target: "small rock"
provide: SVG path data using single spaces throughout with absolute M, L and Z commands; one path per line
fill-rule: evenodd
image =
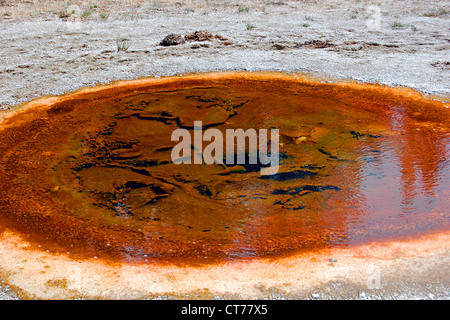
M 218 34 L 217 33 L 214 37 L 219 40 L 222 41 L 226 41 L 229 39 Z
M 329 261 L 330 262 L 335 263 L 333 262 L 337 262 L 337 260 L 332 258 L 330 258 Z
M 334 47 L 335 45 L 329 41 L 328 40 L 324 41 L 320 40 L 311 40 L 303 43 L 299 43 L 294 46 L 296 48 L 304 47 L 311 48 L 323 48 Z
M 316 293 L 314 293 L 310 296 L 314 299 L 319 299 L 320 297 L 320 295 Z
M 207 31 L 195 31 L 195 32 L 188 34 L 185 36 L 185 40 L 188 41 L 209 41 L 213 39 L 214 38 L 213 34 Z
M 284 50 L 286 47 L 283 45 L 279 44 L 275 44 L 271 47 L 274 49 L 279 50 Z
M 176 34 L 170 34 L 164 38 L 161 42 L 160 45 L 165 46 L 171 46 L 175 45 L 184 44 L 185 42 L 184 38 L 180 35 Z

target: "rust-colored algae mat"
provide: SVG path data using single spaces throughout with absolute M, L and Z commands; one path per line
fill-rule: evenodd
M 139 80 L 82 90 L 65 96 L 34 101 L 2 122 L 0 132 L 0 228 L 18 233 L 37 250 L 68 253 L 73 258 L 98 258 L 122 262 L 198 264 L 245 259 L 286 257 L 295 253 L 365 244 L 374 241 L 408 238 L 449 229 L 450 185 L 450 109 L 443 103 L 426 99 L 411 90 L 353 83 L 327 83 L 299 76 L 270 73 L 216 73 L 190 76 Z M 204 128 L 215 128 L 225 133 L 227 129 L 279 129 L 279 171 L 272 175 L 261 175 L 259 165 L 173 164 L 171 150 L 178 143 L 171 140 L 172 131 L 181 128 L 193 131 L 194 121 L 202 121 Z

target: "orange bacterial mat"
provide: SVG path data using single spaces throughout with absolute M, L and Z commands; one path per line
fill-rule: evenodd
M 118 261 L 204 263 L 245 258 L 276 257 L 303 251 L 355 245 L 377 240 L 408 237 L 449 228 L 450 186 L 450 111 L 444 103 L 429 100 L 410 90 L 352 83 L 326 83 L 297 76 L 266 73 L 221 73 L 131 81 L 84 90 L 64 96 L 36 101 L 3 121 L 0 130 L 0 230 L 13 229 L 38 248 L 52 252 L 70 252 L 73 257 L 98 257 Z M 215 128 L 225 133 L 227 129 L 279 129 L 279 167 L 277 174 L 262 177 L 259 165 L 173 164 L 171 150 L 178 143 L 171 140 L 172 132 L 180 127 L 192 131 L 193 121 L 202 121 L 204 128 Z

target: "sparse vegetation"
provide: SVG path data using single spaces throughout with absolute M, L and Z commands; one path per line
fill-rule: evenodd
M 251 24 L 247 24 L 246 27 L 247 30 L 251 30 L 255 28 L 255 26 Z
M 313 18 L 310 16 L 305 16 L 305 20 L 312 21 L 313 21 Z
M 74 12 L 75 14 L 74 10 L 73 12 L 69 12 L 65 10 L 61 10 L 60 12 L 59 10 L 58 17 L 61 19 L 66 19 L 70 17 Z
M 311 25 L 307 23 L 303 23 L 302 26 L 304 27 L 308 27 Z
M 398 22 L 394 22 L 392 26 L 392 28 L 403 28 L 404 26 L 402 23 Z
M 249 7 L 243 7 L 239 6 L 238 9 L 238 13 L 247 12 L 249 12 Z
M 357 19 L 357 14 L 356 16 L 355 14 L 351 16 L 351 19 Z
M 448 11 L 444 9 L 440 9 L 439 11 L 435 12 L 436 11 L 432 12 L 428 12 L 423 15 L 426 17 L 438 17 L 442 15 L 444 15 L 450 12 L 448 12 Z
M 140 12 L 132 11 L 131 12 L 127 12 L 124 14 L 124 18 L 127 20 L 139 21 L 139 20 L 143 19 L 143 16 Z
M 58 16 L 61 19 L 66 20 L 71 17 L 73 16 L 78 17 L 82 19 L 87 19 L 92 13 L 91 9 L 87 9 L 83 11 L 78 7 L 76 6 L 70 6 L 67 9 L 59 11 Z
M 83 11 L 81 14 L 81 18 L 83 19 L 87 19 L 92 13 L 91 11 L 87 10 Z
M 99 17 L 103 20 L 107 20 L 109 18 L 109 14 L 101 13 L 100 12 Z
M 117 39 L 116 42 L 117 52 L 124 51 L 126 52 L 129 48 L 131 44 L 131 41 L 127 39 Z

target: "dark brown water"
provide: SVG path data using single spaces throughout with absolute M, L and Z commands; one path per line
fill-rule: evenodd
M 336 246 L 348 246 L 376 240 L 415 236 L 449 227 L 450 172 L 450 111 L 440 103 L 374 86 L 338 85 L 300 81 L 288 76 L 237 74 L 217 78 L 199 77 L 179 78 L 171 82 L 145 81 L 139 86 L 129 87 L 125 85 L 94 93 L 71 96 L 51 106 L 31 109 L 4 122 L 0 137 L 0 223 L 5 228 L 12 228 L 43 249 L 131 261 L 179 261 L 190 263 L 242 258 L 275 256 Z M 277 175 L 261 176 L 258 165 L 237 165 L 173 164 L 170 151 L 177 142 L 170 141 L 172 132 L 178 128 L 192 129 L 194 121 L 202 121 L 205 128 L 228 129 L 278 129 L 280 134 L 280 166 Z

